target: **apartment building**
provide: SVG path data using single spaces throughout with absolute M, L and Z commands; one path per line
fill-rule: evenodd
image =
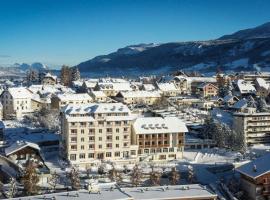
M 164 117 L 166 118 L 158 117 L 145 117 L 143 118 L 139 118 L 134 121 L 133 127 L 132 144 L 138 145 L 139 149 L 138 152 L 138 156 L 142 159 L 148 158 L 149 160 L 153 160 L 160 161 L 178 159 L 182 158 L 184 149 L 184 135 L 188 130 L 185 124 L 181 120 L 176 117 Z
M 131 91 L 133 90 L 130 83 L 128 82 L 99 82 L 96 86 L 94 90 L 99 91 L 101 91 L 105 93 L 107 97 L 112 97 L 116 96 L 119 92 Z
M 237 168 L 236 167 L 236 171 L 240 173 L 240 186 L 242 191 L 244 191 L 245 199 L 254 200 L 260 199 L 261 200 L 265 200 L 269 199 L 270 195 L 270 167 L 269 162 L 270 158 L 270 154 L 269 153 L 255 160 L 245 164 Z
M 126 104 L 141 104 L 152 105 L 159 101 L 161 99 L 161 95 L 160 92 L 156 91 L 139 91 L 139 90 L 137 91 L 121 92 L 116 95 L 115 99 L 122 102 Z
M 31 102 L 32 94 L 29 90 L 23 87 L 15 87 L 13 88 L 9 88 L 6 90 L 4 90 L 0 96 L 1 102 L 3 106 L 3 116 L 5 119 L 16 118 L 22 118 L 23 116 L 32 112 Z
M 234 113 L 233 118 L 233 129 L 238 132 L 244 134 L 245 140 L 248 145 L 265 144 L 269 144 L 270 142 L 270 113 L 266 112 L 256 113 L 254 108 L 247 108 L 242 112 L 240 112 Z
M 70 104 L 80 105 L 81 104 L 88 104 L 92 102 L 93 101 L 92 97 L 88 94 L 86 93 L 64 93 L 62 94 L 57 94 L 52 96 L 51 101 L 51 108 L 54 109 L 60 110 L 63 107 Z
M 137 154 L 138 146 L 134 145 L 131 145 L 131 125 L 134 118 L 127 106 L 120 103 L 94 103 L 86 105 L 67 105 L 63 110 L 61 122 L 62 126 L 62 141 L 66 156 L 71 163 L 72 164 L 77 164 L 81 166 L 92 163 L 97 160 L 107 160 L 128 161 L 137 158 Z

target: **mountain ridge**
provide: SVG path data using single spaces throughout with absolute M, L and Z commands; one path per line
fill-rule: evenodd
M 79 69 L 84 72 L 95 73 L 105 73 L 110 75 L 117 74 L 121 75 L 130 74 L 135 74 L 166 73 L 178 70 L 213 72 L 218 67 L 225 71 L 231 70 L 235 71 L 244 70 L 257 70 L 270 68 L 270 60 L 268 55 L 270 55 L 270 23 L 266 23 L 254 28 L 241 30 L 229 35 L 225 35 L 217 39 L 204 41 L 171 42 L 167 43 L 157 44 L 152 43 L 148 44 L 144 44 L 130 45 L 120 49 L 107 55 L 98 56 L 90 60 L 83 62 L 78 65 Z

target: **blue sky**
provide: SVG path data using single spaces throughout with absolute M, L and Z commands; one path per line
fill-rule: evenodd
M 128 45 L 142 43 L 160 43 L 178 41 L 201 40 L 213 39 L 233 32 L 242 29 L 256 26 L 264 23 L 270 21 L 270 0 L 171 0 L 64 0 L 0 0 L 0 64 L 12 64 L 16 62 L 25 62 L 30 63 L 38 61 L 54 66 L 58 66 L 64 64 L 75 65 L 81 62 L 102 54 L 107 54 L 120 48 Z

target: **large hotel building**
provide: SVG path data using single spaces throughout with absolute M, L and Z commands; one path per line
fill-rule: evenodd
M 94 103 L 83 105 L 68 105 L 62 109 L 61 117 L 62 131 L 62 145 L 65 153 L 65 157 L 73 164 L 83 166 L 99 160 L 108 160 L 121 162 L 134 161 L 146 156 L 152 155 L 151 160 L 164 160 L 180 158 L 182 156 L 184 143 L 184 132 L 188 132 L 185 124 L 176 118 L 137 118 L 137 116 L 132 114 L 127 106 L 121 103 Z

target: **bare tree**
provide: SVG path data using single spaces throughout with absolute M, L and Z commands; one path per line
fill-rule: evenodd
M 190 184 L 194 182 L 195 178 L 195 174 L 192 166 L 189 166 L 188 169 L 188 181 Z
M 78 188 L 79 190 L 81 186 L 80 182 L 79 173 L 77 169 L 73 167 L 70 172 L 69 175 L 69 177 L 72 189 L 78 190 Z
M 15 178 L 12 177 L 10 180 L 9 186 L 9 190 L 7 196 L 8 198 L 12 198 L 15 197 L 15 196 L 17 192 L 17 186 Z
M 28 195 L 36 194 L 39 190 L 39 186 L 37 185 L 39 181 L 39 175 L 37 173 L 36 169 L 37 167 L 35 163 L 31 161 L 28 161 L 25 168 L 23 175 L 21 179 L 23 184 L 25 193 Z
M 141 183 L 142 175 L 142 171 L 137 164 L 133 167 L 133 169 L 131 173 L 131 179 L 130 177 L 132 185 L 136 186 L 136 187 Z
M 150 168 L 152 168 L 150 174 L 150 181 L 152 185 L 160 185 L 161 173 L 157 171 L 155 171 L 153 166 Z
M 120 172 L 115 169 L 115 166 L 113 166 L 111 170 L 109 172 L 109 179 L 112 181 L 114 181 L 118 183 L 122 181 L 122 177 L 120 173 Z
M 52 174 L 51 175 L 49 179 L 48 178 L 48 183 L 53 189 L 55 191 L 57 184 L 61 183 L 60 182 L 60 176 L 55 172 Z
M 170 178 L 169 176 L 170 182 L 172 185 L 175 185 L 179 182 L 180 178 L 180 174 L 176 169 L 176 167 L 174 167 L 171 169 Z

